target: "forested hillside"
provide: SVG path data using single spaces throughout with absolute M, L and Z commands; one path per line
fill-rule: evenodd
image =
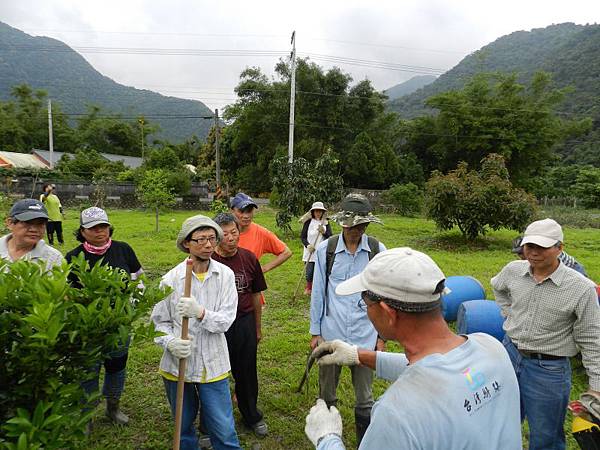
M 424 106 L 426 99 L 436 94 L 455 89 L 461 89 L 470 78 L 476 73 L 497 71 L 505 73 L 515 73 L 521 83 L 528 83 L 535 72 L 542 70 L 551 74 L 556 87 L 562 88 L 569 86 L 571 90 L 564 103 L 556 107 L 562 116 L 578 119 L 588 116 L 594 119 L 594 128 L 589 134 L 567 143 L 559 150 L 566 162 L 589 163 L 600 167 L 600 156 L 597 150 L 600 139 L 600 25 L 577 25 L 570 23 L 564 23 L 530 31 L 518 31 L 500 38 L 463 59 L 457 66 L 439 77 L 436 81 L 409 95 L 387 102 L 388 109 L 396 112 L 405 118 L 412 118 L 434 112 Z
M 205 139 L 212 124 L 212 120 L 201 120 L 199 116 L 209 116 L 213 114 L 202 102 L 164 96 L 154 92 L 132 88 L 119 84 L 95 70 L 82 56 L 60 41 L 44 37 L 34 37 L 0 22 L 0 100 L 10 100 L 11 89 L 16 85 L 27 84 L 34 89 L 42 89 L 48 92 L 50 98 L 60 103 L 64 112 L 74 119 L 86 113 L 89 105 L 100 106 L 103 114 L 120 114 L 126 118 L 144 115 L 161 127 L 158 137 L 174 142 L 180 142 L 193 135 Z
M 391 87 L 383 91 L 383 94 L 387 96 L 390 101 L 394 100 L 403 96 L 408 95 L 429 84 L 430 84 L 436 80 L 436 76 L 430 75 L 422 75 L 418 76 L 415 76 L 404 82 Z

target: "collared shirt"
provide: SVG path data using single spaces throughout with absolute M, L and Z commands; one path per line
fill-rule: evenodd
M 557 269 L 545 279 L 539 283 L 534 279 L 528 261 L 513 261 L 505 266 L 491 281 L 496 300 L 506 318 L 503 328 L 518 349 L 558 356 L 572 357 L 581 351 L 583 364 L 587 371 L 590 387 L 595 390 L 600 390 L 600 308 L 594 283 L 579 273 L 560 263 Z
M 410 365 L 404 355 L 377 351 L 376 365 L 377 377 L 395 380 L 373 407 L 371 414 L 371 422 L 359 447 L 364 450 L 407 449 L 522 450 L 518 381 L 508 355 L 501 344 L 491 336 L 480 333 L 470 334 L 464 343 L 444 354 L 433 353 Z M 317 450 L 342 450 L 344 446 L 340 438 L 335 435 L 324 437 Z
M 364 233 L 355 253 L 351 255 L 346 246 L 344 240 L 340 235 L 335 251 L 336 255 L 329 279 L 327 306 L 328 311 L 325 311 L 325 288 L 327 241 L 322 242 L 317 249 L 311 298 L 310 319 L 310 334 L 315 335 L 320 335 L 326 340 L 339 339 L 366 349 L 374 349 L 376 344 L 377 332 L 370 321 L 365 310 L 359 308 L 360 293 L 347 296 L 338 296 L 335 292 L 336 287 L 342 282 L 362 272 L 368 263 L 370 249 L 367 235 Z M 385 246 L 380 243 L 380 251 L 385 251 Z
M 40 240 L 31 251 L 22 256 L 19 260 L 26 260 L 34 262 L 41 261 L 45 262 L 47 271 L 48 270 L 55 266 L 59 266 L 63 263 L 64 259 L 62 255 L 59 251 L 48 245 L 42 240 Z M 12 237 L 11 233 L 0 238 L 0 257 L 14 263 L 8 249 L 8 242 Z
M 203 320 L 189 318 L 189 335 L 192 340 L 192 354 L 187 359 L 185 381 L 197 383 L 210 380 L 222 375 L 230 370 L 230 364 L 225 336 L 225 332 L 235 320 L 237 307 L 237 294 L 234 274 L 228 267 L 214 260 L 210 260 L 208 271 L 204 280 L 192 277 L 191 295 L 206 309 Z M 174 289 L 172 293 L 154 306 L 151 317 L 157 331 L 165 334 L 154 339 L 164 350 L 159 369 L 178 377 L 179 360 L 167 350 L 168 341 L 181 336 L 181 317 L 175 313 L 175 305 L 183 295 L 186 266 L 185 260 L 162 277 L 161 286 L 168 286 Z

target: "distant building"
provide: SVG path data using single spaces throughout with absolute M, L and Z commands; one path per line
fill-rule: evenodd
M 14 152 L 0 151 L 0 168 L 25 168 L 44 169 L 48 167 L 45 163 L 41 161 L 35 156 L 31 154 L 27 154 Z
M 100 153 L 101 156 L 108 160 L 113 162 L 122 161 L 126 167 L 133 169 L 140 167 L 142 164 L 142 158 L 138 157 L 105 153 Z M 46 150 L 32 149 L 32 154 L 45 164 L 46 169 L 50 167 L 50 152 Z M 62 157 L 66 153 L 64 152 L 53 151 L 53 165 L 55 165 Z M 71 157 L 75 155 L 68 153 Z

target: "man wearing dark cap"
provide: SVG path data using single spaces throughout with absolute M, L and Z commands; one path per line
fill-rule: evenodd
M 276 256 L 273 260 L 262 265 L 262 271 L 265 273 L 281 265 L 291 257 L 292 253 L 285 243 L 280 240 L 275 234 L 263 227 L 253 222 L 254 213 L 258 206 L 250 196 L 240 192 L 236 196 L 232 198 L 230 203 L 232 212 L 239 221 L 240 233 L 239 246 L 253 252 L 259 261 L 264 254 L 272 254 Z
M 184 389 L 180 450 L 198 450 L 198 437 L 194 425 L 200 406 L 202 410 L 202 420 L 214 449 L 240 449 L 234 421 L 228 380 L 230 365 L 225 334 L 235 319 L 238 299 L 234 274 L 228 267 L 210 258 L 219 242 L 223 237 L 222 229 L 210 218 L 200 215 L 196 215 L 185 220 L 175 242 L 177 247 L 193 261 L 193 273 L 190 297 L 183 297 L 187 258 L 162 277 L 161 285 L 172 288 L 171 294 L 155 305 L 151 315 L 156 331 L 164 334 L 154 340 L 164 349 L 159 371 L 162 376 L 173 417 L 175 412 L 179 359 L 187 358 Z M 189 339 L 181 339 L 182 316 L 189 317 Z
M 491 281 L 495 296 L 505 318 L 503 327 L 506 333 L 503 343 L 509 354 L 519 382 L 521 401 L 521 420 L 527 419 L 530 433 L 529 446 L 530 450 L 549 449 L 565 449 L 564 421 L 571 389 L 571 371 L 569 358 L 581 351 L 583 364 L 589 379 L 589 389 L 593 394 L 600 390 L 600 309 L 594 283 L 579 273 L 566 267 L 559 259 L 563 244 L 563 232 L 561 226 L 551 218 L 533 222 L 526 229 L 521 244 L 526 260 L 509 262 Z
M 6 224 L 11 233 L 0 239 L 0 257 L 11 262 L 22 259 L 27 260 L 44 262 L 48 270 L 63 263 L 62 253 L 48 245 L 42 240 L 45 232 L 48 219 L 47 211 L 42 202 L 34 199 L 25 199 L 17 202 L 11 208 Z
M 444 286 L 445 276 L 433 260 L 425 254 L 405 247 L 382 252 L 373 258 L 362 273 L 338 285 L 335 292 L 352 304 L 358 294 L 360 304 L 381 336 L 396 341 L 403 346 L 405 353 L 389 353 L 364 349 L 340 340 L 322 343 L 314 352 L 320 367 L 332 364 L 374 368 L 378 377 L 391 381 L 391 385 L 373 407 L 371 422 L 360 445 L 360 450 L 415 449 L 441 450 L 452 449 L 475 450 L 518 450 L 522 448 L 519 415 L 519 395 L 517 381 L 509 357 L 502 345 L 491 336 L 481 332 L 459 337 L 448 328 L 441 311 L 441 294 L 447 292 Z M 336 408 L 319 399 L 306 418 L 305 432 L 318 450 L 343 450 L 341 416 Z
M 379 338 L 376 330 L 368 319 L 366 311 L 357 306 L 361 296 L 355 294 L 352 301 L 340 297 L 336 292 L 337 286 L 345 280 L 361 272 L 376 253 L 385 250 L 385 246 L 365 233 L 367 226 L 373 222 L 381 224 L 380 220 L 371 213 L 372 207 L 367 198 L 358 194 L 350 194 L 341 202 L 341 210 L 331 218 L 343 227 L 342 234 L 333 236 L 317 246 L 311 299 L 310 320 L 311 348 L 315 349 L 320 342 L 339 339 L 367 349 L 383 348 L 383 341 Z M 350 366 L 355 394 L 355 420 L 357 440 L 359 443 L 369 424 L 373 398 L 372 391 L 373 373 L 370 368 L 362 366 Z M 320 397 L 330 406 L 337 404 L 336 392 L 342 367 L 339 365 L 319 366 Z

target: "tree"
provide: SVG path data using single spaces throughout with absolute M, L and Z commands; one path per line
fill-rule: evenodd
M 459 162 L 463 161 L 473 168 L 479 168 L 482 160 L 492 152 L 504 156 L 511 180 L 518 186 L 528 186 L 528 182 L 546 166 L 551 165 L 555 158 L 554 146 L 567 138 L 579 135 L 591 126 L 589 119 L 579 121 L 566 119 L 555 114 L 555 109 L 562 101 L 567 91 L 553 89 L 549 75 L 541 72 L 534 75 L 528 86 L 518 84 L 516 75 L 484 74 L 475 75 L 462 90 L 445 92 L 429 98 L 426 105 L 439 111 L 435 117 L 422 117 L 403 124 L 405 141 L 401 147 L 401 152 L 415 154 L 427 174 L 435 170 L 446 172 L 455 168 Z
M 292 217 L 303 215 L 314 201 L 336 202 L 342 197 L 342 180 L 338 171 L 338 161 L 332 151 L 328 151 L 316 161 L 314 165 L 303 158 L 296 158 L 291 165 L 286 157 L 276 158 L 271 165 L 273 184 L 278 194 L 278 205 L 280 209 L 276 216 L 277 226 L 286 233 L 291 233 L 290 224 Z
M 122 161 L 117 161 L 113 162 L 108 160 L 95 150 L 79 150 L 72 154 L 64 154 L 56 164 L 55 169 L 60 172 L 66 177 L 71 178 L 87 180 L 96 179 L 113 179 L 120 173 L 128 170 Z
M 155 231 L 159 232 L 159 212 L 161 208 L 166 208 L 175 204 L 175 198 L 172 190 L 169 186 L 168 173 L 161 169 L 150 169 L 145 171 L 136 189 L 138 197 L 146 207 L 155 209 Z
M 368 80 L 364 80 L 351 87 L 352 78 L 336 67 L 327 71 L 306 59 L 298 59 L 296 71 L 296 91 L 294 156 L 313 163 L 328 150 L 340 161 L 344 183 L 369 187 L 384 187 L 393 182 L 398 175 L 398 159 L 394 149 L 394 132 L 397 120 L 394 114 L 385 113 L 385 97 L 376 91 Z M 257 68 L 249 68 L 242 72 L 236 91 L 239 99 L 236 103 L 226 108 L 224 116 L 229 125 L 224 129 L 221 141 L 222 151 L 222 167 L 228 175 L 231 183 L 251 192 L 263 192 L 271 190 L 272 180 L 268 177 L 256 175 L 268 173 L 268 167 L 274 159 L 287 153 L 289 112 L 290 66 L 281 61 L 275 67 L 276 79 L 272 82 Z M 355 164 L 356 156 L 366 145 L 370 150 L 373 162 L 359 167 Z
M 426 185 L 426 207 L 428 217 L 434 220 L 439 229 L 448 230 L 457 226 L 465 238 L 472 240 L 486 232 L 488 227 L 495 230 L 505 227 L 521 232 L 531 220 L 538 208 L 535 198 L 521 189 L 512 187 L 503 157 L 496 154 L 490 154 L 481 163 L 481 168 L 478 172 L 468 170 L 468 164 L 462 161 L 457 168 L 445 175 L 435 171 Z

